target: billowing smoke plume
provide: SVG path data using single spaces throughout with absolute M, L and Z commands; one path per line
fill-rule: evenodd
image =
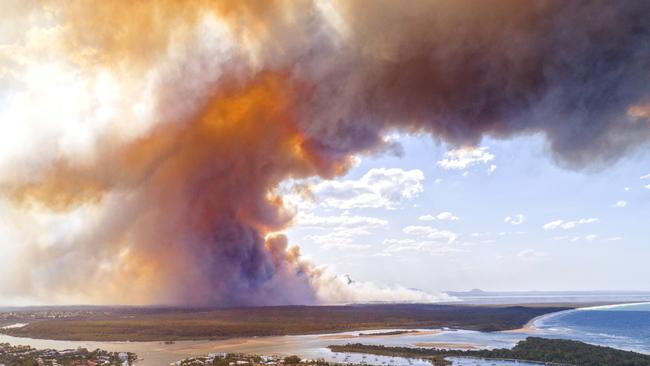
M 431 296 L 403 288 L 384 289 L 332 275 L 301 260 L 297 247 L 290 247 L 281 231 L 291 224 L 295 209 L 285 204 L 277 189 L 284 180 L 314 177 L 333 178 L 347 171 L 354 155 L 375 153 L 386 147 L 385 135 L 394 129 L 423 134 L 458 145 L 476 145 L 484 135 L 503 138 L 523 134 L 544 133 L 551 154 L 562 165 L 577 168 L 600 167 L 650 141 L 650 3 L 642 1 L 591 2 L 567 1 L 153 1 L 18 2 L 0 5 L 4 18 L 0 30 L 0 187 L 2 217 L 0 255 L 6 259 L 0 275 L 10 279 L 0 289 L 4 297 L 36 296 L 44 301 L 101 301 L 114 303 L 271 304 L 390 300 L 433 301 Z

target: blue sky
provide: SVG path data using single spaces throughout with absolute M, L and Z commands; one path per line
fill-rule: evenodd
M 336 181 L 315 183 L 312 200 L 298 200 L 299 213 L 296 225 L 287 232 L 291 243 L 300 245 L 303 254 L 319 265 L 325 265 L 340 273 L 348 273 L 354 279 L 392 285 L 398 284 L 427 291 L 472 289 L 497 290 L 648 290 L 650 247 L 646 229 L 650 210 L 650 178 L 641 178 L 650 173 L 649 151 L 639 151 L 609 166 L 574 170 L 563 168 L 548 154 L 542 136 L 526 136 L 508 140 L 484 139 L 479 149 L 459 151 L 433 140 L 427 135 L 392 136 L 404 149 L 400 156 L 388 153 L 379 156 L 361 157 L 358 165 Z

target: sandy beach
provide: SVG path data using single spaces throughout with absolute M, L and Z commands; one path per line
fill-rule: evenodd
M 438 334 L 442 332 L 441 330 L 433 329 L 429 330 L 406 330 L 402 333 L 390 334 L 386 334 L 385 332 L 369 333 L 347 334 L 331 334 L 325 335 L 318 337 L 321 339 L 329 339 L 333 340 L 348 339 L 369 338 L 380 337 L 391 337 L 410 336 L 414 336 L 434 334 Z
M 434 342 L 419 342 L 414 344 L 414 346 L 419 347 L 431 348 L 440 349 L 446 349 L 467 350 L 471 350 L 482 349 L 482 347 L 478 345 L 474 344 L 464 343 L 456 343 Z

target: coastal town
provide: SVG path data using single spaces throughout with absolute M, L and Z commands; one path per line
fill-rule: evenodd
M 138 358 L 135 354 L 127 352 L 110 352 L 98 349 L 93 351 L 82 348 L 62 350 L 45 349 L 39 350 L 29 346 L 17 345 L 11 345 L 7 343 L 0 343 L 0 366 L 130 366 Z
M 308 359 L 302 359 L 296 355 L 286 357 L 278 356 L 252 355 L 237 353 L 211 353 L 204 357 L 193 357 L 184 359 L 170 364 L 170 366 L 327 366 L 331 364 L 321 359 L 314 360 Z

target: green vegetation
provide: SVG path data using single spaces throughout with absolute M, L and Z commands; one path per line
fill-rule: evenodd
M 390 347 L 374 345 L 352 344 L 328 347 L 334 352 L 351 352 L 400 357 L 430 359 L 434 365 L 441 365 L 450 364 L 443 358 L 452 356 L 485 358 L 492 359 L 503 359 L 524 360 L 569 365 L 592 366 L 650 366 L 650 355 L 646 355 L 628 351 L 624 351 L 606 347 L 590 345 L 582 342 L 567 340 L 561 340 L 530 337 L 510 349 L 480 350 L 448 350 L 424 348 Z
M 126 341 L 153 341 L 203 339 L 219 339 L 235 337 L 306 334 L 392 328 L 432 328 L 445 327 L 487 331 L 497 331 L 521 327 L 531 319 L 543 314 L 568 309 L 567 307 L 440 305 L 422 304 L 376 304 L 372 305 L 338 306 L 292 306 L 222 309 L 136 308 L 99 309 L 69 316 L 64 313 L 58 318 L 28 319 L 26 327 L 3 330 L 10 335 L 37 338 L 71 340 Z
M 284 363 L 287 365 L 296 365 L 300 364 L 301 360 L 301 358 L 295 355 L 293 355 L 284 358 Z
M 365 366 L 361 364 L 341 364 L 328 362 L 323 359 L 311 360 L 303 360 L 299 357 L 294 355 L 282 358 L 278 356 L 268 356 L 252 355 L 237 353 L 230 353 L 226 354 L 211 354 L 207 356 L 191 357 L 178 361 L 179 366 L 229 366 L 233 365 L 244 366 L 330 366 Z
M 5 343 L 0 343 L 0 365 L 13 366 L 53 366 L 57 365 L 64 366 L 100 365 L 109 366 L 122 366 L 126 360 L 128 365 L 138 357 L 132 353 L 123 353 L 109 352 L 99 349 L 92 351 L 82 348 L 60 351 L 49 349 L 39 350 L 26 346 L 19 345 L 15 346 Z

